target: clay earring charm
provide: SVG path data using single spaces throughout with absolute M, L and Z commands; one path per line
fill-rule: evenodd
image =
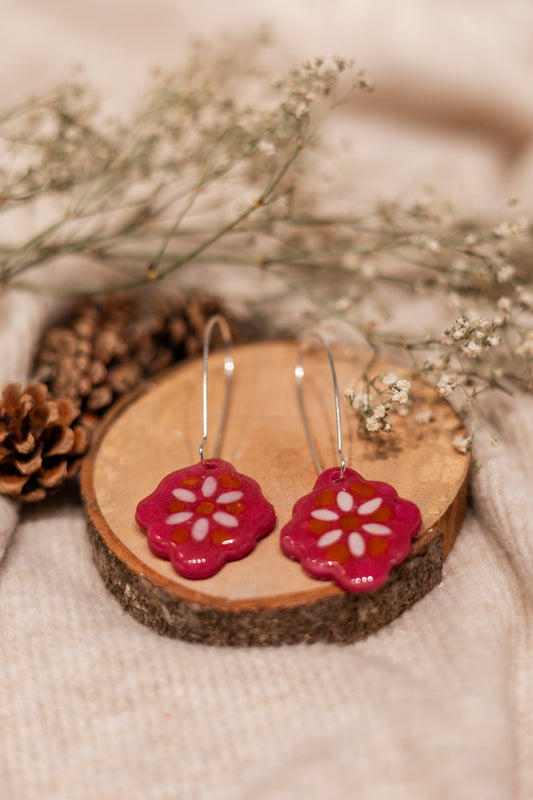
M 257 482 L 251 478 L 236 471 L 230 463 L 216 457 L 227 417 L 234 364 L 231 335 L 227 321 L 218 314 L 209 320 L 204 337 L 202 382 L 203 412 L 203 437 L 199 447 L 200 461 L 196 464 L 179 469 L 166 476 L 152 494 L 140 501 L 136 510 L 136 521 L 147 534 L 148 545 L 155 555 L 170 560 L 177 573 L 186 578 L 203 579 L 213 576 L 226 562 L 244 557 L 253 549 L 258 539 L 269 533 L 275 525 L 275 510 L 265 498 Z M 224 369 L 226 381 L 224 406 L 212 458 L 205 458 L 205 448 L 207 441 L 207 396 L 209 343 L 212 330 L 217 323 L 220 329 L 225 347 Z
M 346 591 L 357 593 L 375 590 L 384 584 L 392 567 L 402 562 L 410 552 L 411 541 L 421 527 L 421 516 L 418 507 L 410 501 L 400 498 L 394 488 L 387 483 L 367 480 L 346 465 L 342 449 L 342 442 L 338 384 L 331 351 L 321 335 L 315 332 L 303 342 L 300 348 L 295 373 L 299 406 L 308 443 L 319 475 L 312 492 L 299 499 L 294 505 L 291 520 L 281 529 L 281 548 L 286 555 L 300 561 L 304 569 L 310 576 L 334 581 Z M 312 337 L 317 338 L 327 352 L 332 373 L 335 401 L 337 436 L 337 450 L 341 466 L 322 471 L 312 440 L 304 409 L 302 387 L 304 372 L 302 362 L 304 348 Z

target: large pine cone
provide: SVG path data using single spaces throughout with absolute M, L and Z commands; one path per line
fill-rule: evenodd
M 79 416 L 79 407 L 69 398 L 50 399 L 46 385 L 39 383 L 31 384 L 22 391 L 19 384 L 13 383 L 4 387 L 0 399 L 0 493 L 28 502 L 42 500 L 47 493 L 62 484 L 66 478 L 73 476 L 80 466 L 80 459 L 87 449 L 88 437 L 86 430 L 76 422 Z
M 219 302 L 199 293 L 191 295 L 176 293 L 167 296 L 145 293 L 141 295 L 118 294 L 100 299 L 90 299 L 79 302 L 69 316 L 46 332 L 36 360 L 37 379 L 45 382 L 54 396 L 66 396 L 79 403 L 86 421 L 101 415 L 121 396 L 134 388 L 142 381 L 184 357 L 201 353 L 204 334 L 209 317 L 223 309 Z M 237 326 L 231 322 L 235 336 Z

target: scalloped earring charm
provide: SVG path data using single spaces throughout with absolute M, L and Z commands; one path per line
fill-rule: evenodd
M 179 469 L 166 476 L 152 493 L 138 503 L 135 517 L 138 524 L 146 533 L 149 547 L 155 555 L 169 560 L 177 573 L 188 579 L 206 579 L 217 573 L 227 562 L 243 558 L 255 547 L 257 541 L 273 529 L 276 519 L 275 510 L 264 496 L 258 483 L 250 477 L 238 472 L 229 462 L 216 457 L 220 444 L 227 415 L 234 364 L 229 326 L 223 317 L 216 315 L 208 322 L 204 339 L 202 384 L 203 392 L 203 437 L 199 449 L 200 459 L 198 463 Z M 204 452 L 207 441 L 207 366 L 211 331 L 217 323 L 220 328 L 226 350 L 224 365 L 226 384 L 224 407 L 212 458 L 206 458 Z
M 347 467 L 343 456 L 338 387 L 334 364 L 330 349 L 320 334 L 314 333 L 302 343 L 295 372 L 300 410 L 307 438 L 319 476 L 312 491 L 298 500 L 293 507 L 291 520 L 282 528 L 280 540 L 282 551 L 288 556 L 299 561 L 306 572 L 312 577 L 333 580 L 344 590 L 355 593 L 366 592 L 377 589 L 385 583 L 391 569 L 405 560 L 411 550 L 411 542 L 421 527 L 421 516 L 418 508 L 413 502 L 399 497 L 393 486 L 383 482 L 365 480 L 359 473 Z M 322 471 L 311 437 L 304 410 L 302 388 L 304 373 L 302 361 L 304 347 L 312 337 L 316 337 L 326 350 L 331 368 L 335 398 L 337 433 L 337 450 L 341 466 Z

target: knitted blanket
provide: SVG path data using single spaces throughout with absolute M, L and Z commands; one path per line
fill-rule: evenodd
M 533 417 L 530 396 L 493 397 L 485 409 L 488 425 L 502 442 L 495 448 L 483 434 L 475 440 L 475 457 L 483 466 L 472 473 L 472 502 L 457 542 L 445 564 L 442 584 L 388 627 L 350 647 L 323 644 L 245 649 L 207 647 L 159 637 L 130 618 L 105 588 L 92 561 L 84 514 L 75 499 L 52 499 L 22 511 L 0 496 L 0 796 L 5 800 L 175 800 L 320 800 L 327 798 L 527 799 L 533 796 L 533 498 L 530 490 Z M 382 88 L 378 114 L 348 110 L 339 125 L 342 136 L 353 136 L 357 201 L 412 189 L 418 182 L 432 182 L 443 195 L 450 193 L 463 210 L 495 219 L 510 193 L 521 195 L 522 209 L 533 210 L 533 107 L 531 100 L 533 9 L 523 0 L 455 3 L 449 0 L 351 3 L 346 0 L 263 4 L 153 1 L 72 3 L 5 0 L 0 95 L 10 101 L 60 75 L 74 59 L 86 64 L 89 75 L 107 90 L 109 104 L 120 111 L 136 93 L 151 62 L 171 63 L 190 32 L 214 34 L 228 28 L 246 34 L 264 18 L 275 31 L 279 64 L 331 51 L 357 58 Z M 55 303 L 24 293 L 5 292 L 0 295 L 0 384 L 26 379 L 41 331 Z

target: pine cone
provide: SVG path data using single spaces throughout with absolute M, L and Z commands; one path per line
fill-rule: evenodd
M 142 380 L 155 374 L 178 360 L 201 352 L 205 327 L 210 316 L 222 310 L 220 303 L 201 294 L 186 295 L 179 293 L 167 296 L 144 293 L 140 295 L 115 294 L 100 300 L 92 299 L 81 301 L 67 318 L 47 331 L 36 361 L 37 379 L 46 383 L 53 395 L 69 397 L 81 406 L 84 421 L 101 415 L 121 396 L 136 387 Z M 232 323 L 235 335 L 236 326 Z
M 31 384 L 22 391 L 19 384 L 13 383 L 5 386 L 0 397 L 0 493 L 28 502 L 42 500 L 48 492 L 58 487 L 77 472 L 88 443 L 88 434 L 82 426 L 76 423 L 80 409 L 68 398 L 49 399 L 47 386 L 40 383 Z

